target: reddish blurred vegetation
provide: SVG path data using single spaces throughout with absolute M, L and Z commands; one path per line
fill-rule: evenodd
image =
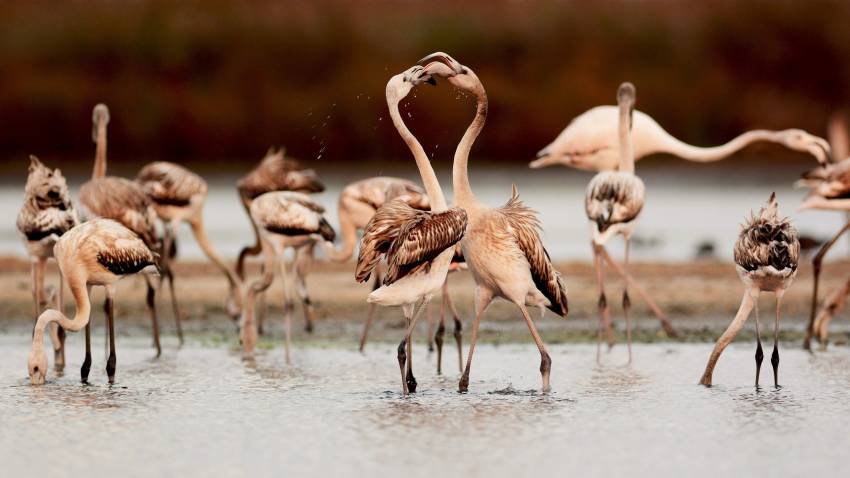
M 721 142 L 747 128 L 801 127 L 822 135 L 828 114 L 850 103 L 850 3 L 843 1 L 638 1 L 613 2 L 484 0 L 376 1 L 102 1 L 4 2 L 0 23 L 1 112 L 0 157 L 10 159 L 33 152 L 48 158 L 89 158 L 93 153 L 90 135 L 91 106 L 101 101 L 111 106 L 110 157 L 140 159 L 162 158 L 227 166 L 223 158 L 257 159 L 269 145 L 283 144 L 298 158 L 343 161 L 404 156 L 406 150 L 387 121 L 383 91 L 386 80 L 431 51 L 444 50 L 475 69 L 487 88 L 491 105 L 488 125 L 475 151 L 481 157 L 526 162 L 561 130 L 570 118 L 595 104 L 612 104 L 617 83 L 628 78 L 638 86 L 640 108 L 652 114 L 671 132 L 699 145 Z M 408 107 L 413 128 L 438 156 L 447 156 L 472 114 L 471 100 L 460 103 L 445 87 L 420 91 Z

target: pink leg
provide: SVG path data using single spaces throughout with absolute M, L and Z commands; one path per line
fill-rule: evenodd
M 476 288 L 475 307 L 475 317 L 473 323 L 472 332 L 466 365 L 459 384 L 459 392 L 463 393 L 468 391 L 469 379 L 471 364 L 478 335 L 481 317 L 486 310 L 493 298 L 493 293 L 488 289 L 479 286 Z

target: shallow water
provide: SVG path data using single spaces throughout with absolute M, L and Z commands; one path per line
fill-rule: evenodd
M 428 476 L 520 476 L 534 473 L 581 476 L 639 475 L 646 476 L 715 476 L 725 473 L 768 476 L 847 475 L 845 447 L 850 414 L 850 350 L 841 347 L 812 356 L 798 349 L 782 349 L 780 377 L 783 388 L 753 389 L 753 345 L 733 344 L 722 357 L 715 374 L 715 388 L 696 386 L 711 345 L 660 344 L 635 346 L 634 366 L 625 366 L 626 349 L 619 345 L 596 366 L 594 346 L 569 344 L 550 347 L 553 363 L 553 393 L 539 394 L 538 354 L 532 344 L 478 347 L 469 394 L 458 395 L 455 350 L 447 344 L 448 377 L 435 376 L 433 358 L 421 346 L 413 353 L 421 392 L 407 399 L 400 396 L 394 346 L 374 343 L 365 356 L 342 345 L 293 349 L 293 365 L 285 366 L 281 347 L 261 352 L 254 363 L 242 362 L 234 349 L 198 346 L 166 347 L 163 357 L 154 361 L 146 340 L 119 337 L 117 385 L 107 386 L 101 347 L 96 347 L 91 386 L 78 384 L 82 337 L 69 339 L 69 372 L 39 388 L 26 385 L 27 336 L 0 336 L 0 447 L 5 475 L 96 476 L 189 476 L 304 473 L 315 475 Z M 770 365 L 765 360 L 763 384 L 771 382 Z

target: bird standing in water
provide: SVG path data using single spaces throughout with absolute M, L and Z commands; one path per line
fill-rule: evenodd
M 758 388 L 760 368 L 764 357 L 760 336 L 760 327 L 758 311 L 758 298 L 761 291 L 773 291 L 776 299 L 776 312 L 774 326 L 774 346 L 771 359 L 774 375 L 774 384 L 778 387 L 778 369 L 779 363 L 778 338 L 781 300 L 785 291 L 792 284 L 797 272 L 800 247 L 797 232 L 788 218 L 779 216 L 777 200 L 774 193 L 757 215 L 753 215 L 744 225 L 734 248 L 734 257 L 738 274 L 746 287 L 740 308 L 733 321 L 717 342 L 711 354 L 699 384 L 711 386 L 714 367 L 722 352 L 740 331 L 754 307 L 755 311 L 757 346 L 755 357 L 756 365 L 756 376 L 755 383 Z

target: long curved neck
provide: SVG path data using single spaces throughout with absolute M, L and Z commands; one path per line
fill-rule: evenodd
M 634 159 L 631 138 L 631 114 L 630 107 L 624 103 L 619 106 L 618 136 L 619 142 L 619 171 L 623 172 L 634 173 Z
M 476 201 L 475 197 L 470 185 L 468 173 L 468 160 L 472 146 L 483 128 L 486 120 L 488 105 L 488 101 L 486 93 L 482 86 L 474 90 L 476 101 L 476 113 L 474 118 L 465 132 L 455 151 L 453 166 L 453 178 L 454 200 L 457 205 L 462 206 L 470 205 Z
M 264 258 L 263 276 L 249 285 L 246 289 L 246 295 L 244 301 L 243 314 L 240 326 L 240 338 L 242 342 L 243 352 L 243 356 L 252 356 L 257 339 L 258 333 L 254 310 L 257 294 L 267 289 L 272 283 L 274 278 L 275 264 L 276 256 L 272 246 L 264 236 L 260 235 L 259 237 Z
M 241 307 L 241 297 L 240 288 L 241 282 L 234 271 L 227 265 L 215 250 L 209 241 L 204 228 L 202 219 L 200 218 L 190 222 L 193 233 L 200 247 L 209 260 L 224 274 L 228 281 L 232 298 L 237 301 L 237 305 Z
M 96 148 L 96 155 L 92 178 L 95 179 L 100 178 L 105 176 L 107 167 L 106 158 L 107 146 L 106 125 L 102 123 L 97 125 Z
M 76 311 L 73 319 L 67 318 L 61 310 L 49 309 L 43 312 L 38 318 L 34 331 L 32 345 L 34 350 L 43 348 L 43 340 L 44 332 L 51 322 L 56 322 L 67 331 L 75 332 L 80 330 L 89 323 L 91 308 L 91 304 L 86 285 L 84 280 L 79 283 L 71 282 L 69 279 L 70 288 L 76 303 Z
M 341 199 L 339 206 L 339 212 L 340 230 L 343 240 L 341 249 L 331 248 L 329 254 L 330 259 L 336 262 L 344 262 L 349 260 L 353 255 L 356 243 L 356 236 L 357 228 L 349 216 L 345 211 Z
M 667 134 L 665 144 L 659 150 L 682 158 L 687 160 L 701 162 L 710 162 L 724 159 L 739 151 L 752 143 L 763 141 L 776 143 L 780 141 L 776 132 L 767 130 L 754 130 L 743 133 L 730 141 L 722 145 L 714 147 L 699 147 L 687 144 Z
M 388 101 L 391 119 L 398 132 L 413 154 L 423 182 L 423 184 L 431 202 L 431 210 L 436 212 L 445 211 L 447 208 L 447 203 L 437 178 L 424 150 L 419 142 L 407 127 L 400 115 L 397 101 Z

